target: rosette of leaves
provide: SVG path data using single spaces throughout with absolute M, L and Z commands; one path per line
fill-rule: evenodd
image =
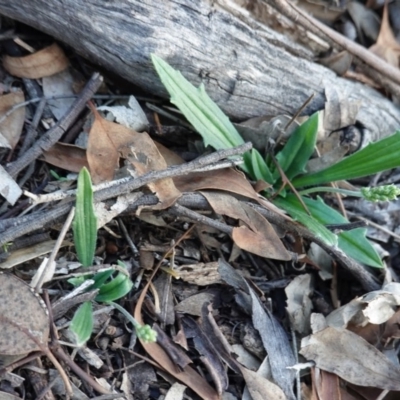
M 338 246 L 350 257 L 364 264 L 378 268 L 383 266 L 381 259 L 366 237 L 366 228 L 360 228 L 336 234 L 328 230 L 325 225 L 349 223 L 345 218 L 320 198 L 313 199 L 308 196 L 311 192 L 305 193 L 301 196 L 303 203 L 287 188 L 279 193 L 282 183 L 281 170 L 295 189 L 305 188 L 342 180 L 348 180 L 370 175 L 400 166 L 400 130 L 391 136 L 371 144 L 331 166 L 314 173 L 307 173 L 304 168 L 313 153 L 316 144 L 319 116 L 318 112 L 309 117 L 303 124 L 296 128 L 283 148 L 273 155 L 269 154 L 263 155 L 255 149 L 243 155 L 244 163 L 241 167 L 253 180 L 261 179 L 272 185 L 272 190 L 265 194 L 275 204 L 283 209 L 296 220 L 303 224 L 318 237 L 331 246 Z M 238 146 L 245 142 L 228 118 L 211 99 L 207 94 L 202 84 L 198 89 L 187 81 L 180 72 L 174 69 L 158 56 L 152 55 L 152 61 L 161 80 L 171 97 L 171 102 L 175 104 L 202 137 L 205 145 L 209 145 L 217 150 Z M 324 191 L 324 187 L 317 190 Z M 279 167 L 275 164 L 274 158 Z

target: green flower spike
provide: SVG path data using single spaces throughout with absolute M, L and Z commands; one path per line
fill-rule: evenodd
M 157 332 L 153 330 L 148 324 L 141 326 L 136 326 L 136 333 L 138 337 L 142 340 L 147 343 L 156 342 L 157 336 Z
M 128 312 L 122 307 L 118 304 L 111 301 L 107 303 L 111 305 L 119 311 L 131 322 L 135 329 L 138 338 L 142 340 L 147 343 L 152 342 L 156 342 L 157 336 L 157 332 L 152 329 L 149 325 L 142 325 Z
M 381 201 L 388 201 L 395 200 L 400 194 L 400 189 L 392 184 L 388 185 L 373 187 L 361 188 L 361 192 L 363 196 L 366 200 L 374 202 Z

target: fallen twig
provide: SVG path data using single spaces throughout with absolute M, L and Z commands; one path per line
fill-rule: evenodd
M 32 147 L 28 150 L 17 160 L 6 167 L 7 172 L 14 177 L 24 168 L 35 160 L 45 151 L 50 149 L 61 137 L 84 108 L 86 103 L 90 99 L 100 86 L 103 80 L 102 76 L 96 72 L 86 85 L 65 116 L 55 125 L 50 129 L 39 139 L 35 143 Z

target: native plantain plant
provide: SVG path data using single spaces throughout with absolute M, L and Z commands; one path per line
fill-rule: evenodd
M 94 211 L 93 196 L 93 190 L 90 175 L 85 166 L 80 172 L 78 180 L 75 215 L 73 223 L 73 229 L 74 241 L 78 259 L 83 266 L 86 267 L 93 265 L 97 238 L 97 219 Z M 119 271 L 115 277 L 113 277 L 114 269 L 110 269 L 103 272 L 98 273 L 89 278 L 95 282 L 86 290 L 100 289 L 94 301 L 102 302 L 110 304 L 124 314 L 134 326 L 138 337 L 145 341 L 154 342 L 156 338 L 156 333 L 150 326 L 146 325 L 142 326 L 125 310 L 113 301 L 121 298 L 127 294 L 131 289 L 133 285 L 127 272 Z M 84 302 L 76 311 L 70 325 L 70 331 L 74 334 L 76 345 L 79 347 L 85 344 L 92 334 L 93 326 L 93 321 L 92 302 Z M 82 284 L 87 278 L 73 278 L 68 281 L 76 286 Z M 125 263 L 118 261 L 119 268 L 126 269 Z
M 281 191 L 283 173 L 295 189 L 362 177 L 400 166 L 400 130 L 391 136 L 371 144 L 331 166 L 314 173 L 307 173 L 305 169 L 307 163 L 314 151 L 317 136 L 319 113 L 315 113 L 296 129 L 282 149 L 275 154 L 261 155 L 255 148 L 243 155 L 244 163 L 241 167 L 253 180 L 261 179 L 272 185 L 272 190 L 264 194 L 275 204 L 283 209 L 329 245 L 341 248 L 347 255 L 360 262 L 373 267 L 383 267 L 381 259 L 367 238 L 365 228 L 357 228 L 337 235 L 327 229 L 325 225 L 348 223 L 347 219 L 328 205 L 319 197 L 314 199 L 307 196 L 312 192 L 338 190 L 327 186 L 310 188 L 300 191 L 300 199 L 287 186 Z M 218 150 L 240 145 L 245 142 L 227 117 L 206 93 L 203 84 L 197 89 L 178 72 L 159 57 L 152 55 L 152 61 L 161 80 L 171 97 L 171 102 L 176 105 L 202 137 L 205 145 L 209 145 Z M 399 193 L 399 189 L 392 185 L 373 188 L 364 188 L 358 192 L 347 192 L 348 195 L 361 196 L 372 201 L 394 199 Z

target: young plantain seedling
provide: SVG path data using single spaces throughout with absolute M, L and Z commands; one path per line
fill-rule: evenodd
M 349 223 L 344 217 L 325 203 L 320 197 L 313 199 L 307 196 L 312 191 L 308 189 L 300 193 L 302 201 L 286 187 L 281 191 L 282 181 L 280 171 L 289 179 L 293 188 L 297 189 L 342 180 L 353 179 L 373 174 L 400 166 L 400 130 L 391 136 L 372 144 L 329 167 L 314 173 L 306 173 L 305 168 L 306 164 L 313 153 L 316 142 L 319 113 L 315 113 L 293 132 L 283 149 L 274 155 L 279 167 L 274 164 L 271 156 L 263 156 L 255 149 L 243 155 L 244 164 L 241 168 L 254 180 L 262 179 L 273 186 L 272 191 L 264 194 L 275 204 L 283 209 L 313 232 L 317 236 L 331 246 L 338 246 L 350 257 L 369 266 L 383 267 L 381 259 L 366 237 L 366 228 L 359 228 L 336 235 L 327 229 L 324 225 Z M 161 80 L 171 97 L 171 102 L 176 105 L 202 137 L 205 145 L 209 145 L 218 150 L 241 145 L 244 141 L 227 117 L 206 93 L 203 84 L 197 89 L 180 74 L 159 57 L 152 55 L 152 61 Z M 373 197 L 386 200 L 393 197 L 394 190 L 383 189 L 377 196 L 377 189 L 372 188 Z M 332 188 L 325 187 L 312 190 L 325 191 L 332 190 Z M 388 196 L 384 194 L 385 190 L 392 193 Z M 365 188 L 364 193 L 369 190 Z
M 78 183 L 76 199 L 76 207 L 73 228 L 74 241 L 77 254 L 79 260 L 84 267 L 93 266 L 97 237 L 97 219 L 94 211 L 93 198 L 93 190 L 90 175 L 85 166 L 81 171 L 78 177 Z M 112 276 L 115 270 L 111 269 L 89 277 L 95 282 L 87 290 L 99 289 L 99 292 L 94 301 L 108 303 L 121 298 L 127 294 L 131 289 L 133 284 L 129 277 L 128 273 L 119 272 L 114 278 Z M 74 334 L 76 345 L 80 347 L 84 345 L 91 336 L 93 327 L 92 302 L 85 302 L 76 311 L 70 325 L 70 331 Z M 138 336 L 144 338 L 155 339 L 155 332 L 149 327 L 144 327 L 136 322 L 135 327 Z M 90 278 L 79 278 L 77 279 L 70 279 L 69 282 L 75 285 L 80 285 L 85 280 Z M 123 262 L 117 261 L 120 267 L 126 268 Z M 118 306 L 113 303 L 114 307 L 119 310 L 123 307 Z

